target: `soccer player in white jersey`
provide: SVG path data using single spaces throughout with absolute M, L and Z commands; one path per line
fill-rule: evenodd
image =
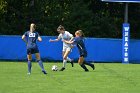
M 66 66 L 66 62 L 69 61 L 71 64 L 73 68 L 73 60 L 68 57 L 69 52 L 70 53 L 72 46 L 72 44 L 68 44 L 64 42 L 63 43 L 63 51 L 62 49 L 63 53 L 63 67 L 59 70 L 61 71 L 65 70 Z M 61 24 L 57 29 L 58 33 L 60 33 L 57 39 L 51 40 L 53 39 L 48 40 L 51 42 L 55 42 L 58 41 L 62 39 L 62 41 L 65 40 L 71 41 L 73 39 L 73 35 L 71 34 L 67 31 L 65 31 L 65 29 Z

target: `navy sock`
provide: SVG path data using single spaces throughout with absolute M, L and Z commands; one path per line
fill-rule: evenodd
M 88 71 L 87 67 L 83 64 L 81 65 L 80 66 L 86 71 Z
M 37 61 L 42 70 L 42 71 L 46 71 L 44 69 L 43 62 L 40 60 Z
M 31 61 L 28 61 L 28 73 L 31 73 L 31 68 L 32 66 Z

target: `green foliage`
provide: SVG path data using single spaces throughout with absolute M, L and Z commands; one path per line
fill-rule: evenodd
M 29 25 L 33 22 L 37 25 L 37 29 L 41 35 L 57 35 L 56 29 L 60 24 L 64 25 L 65 29 L 69 31 L 74 34 L 75 30 L 82 29 L 87 37 L 100 37 L 117 38 L 121 38 L 122 36 L 122 25 L 124 18 L 124 4 L 122 3 L 108 3 L 102 2 L 99 0 L 1 0 L 0 3 L 0 23 L 1 27 L 0 30 L 0 34 L 5 35 L 22 35 L 25 31 L 29 29 Z M 140 9 L 139 4 L 129 4 L 129 22 L 131 26 L 131 37 L 134 38 L 139 38 L 140 32 L 140 28 L 139 23 L 140 25 L 139 17 Z
M 7 3 L 5 0 L 1 0 L 0 3 L 0 13 L 1 15 L 6 12 L 6 8 L 5 10 Z

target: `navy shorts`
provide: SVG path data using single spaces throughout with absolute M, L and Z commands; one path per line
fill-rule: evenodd
M 39 53 L 39 52 L 38 48 L 29 48 L 27 49 L 27 53 L 28 55 L 32 54 Z
M 87 52 L 85 51 L 81 51 L 80 53 L 80 57 L 87 57 Z

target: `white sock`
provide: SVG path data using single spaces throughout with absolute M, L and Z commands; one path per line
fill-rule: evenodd
M 67 61 L 67 60 L 63 60 L 63 66 L 65 69 Z
M 66 60 L 71 62 L 71 60 L 68 56 L 67 58 L 68 59 Z

